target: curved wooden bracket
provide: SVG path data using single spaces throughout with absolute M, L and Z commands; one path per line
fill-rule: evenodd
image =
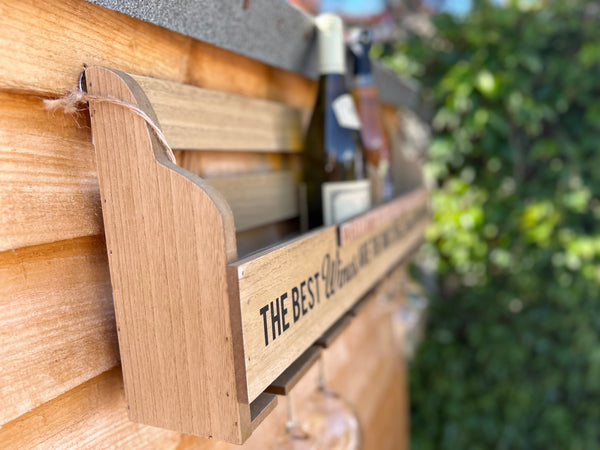
M 104 220 L 126 395 L 132 420 L 240 444 L 250 434 L 253 426 L 243 373 L 244 356 L 240 333 L 232 330 L 240 321 L 239 298 L 228 287 L 226 265 L 237 258 L 234 223 L 231 210 L 221 194 L 197 176 L 179 167 L 168 160 L 161 145 L 143 119 L 122 105 L 90 100 L 90 110 L 101 192 Z M 141 109 L 158 124 L 155 114 L 143 91 L 128 74 L 101 67 L 90 67 L 85 72 L 88 93 L 98 96 L 119 99 Z M 262 398 L 262 404 L 273 403 Z

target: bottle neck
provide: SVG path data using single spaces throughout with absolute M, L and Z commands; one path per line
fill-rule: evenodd
M 330 103 L 341 95 L 348 92 L 346 85 L 345 75 L 340 73 L 326 73 L 320 75 L 319 82 L 319 94 L 322 95 L 326 103 Z
M 329 74 L 344 74 L 346 71 L 346 57 L 345 46 L 343 36 L 343 24 L 340 18 L 335 16 L 325 14 L 320 16 L 316 19 L 318 34 L 319 73 L 322 75 Z
M 356 76 L 360 76 L 371 75 L 372 72 L 371 67 L 371 63 L 367 52 L 365 49 L 360 55 L 356 57 L 355 63 L 354 72 Z
M 356 77 L 364 77 L 372 75 L 370 56 L 369 55 L 372 43 L 372 38 L 371 33 L 367 30 L 361 30 L 357 33 L 354 33 L 351 45 L 354 57 L 354 73 Z

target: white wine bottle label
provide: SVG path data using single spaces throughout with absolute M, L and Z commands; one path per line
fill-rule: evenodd
M 370 180 L 359 180 L 357 181 L 328 182 L 322 184 L 323 213 L 324 224 L 328 226 L 337 223 L 341 222 L 369 210 L 371 206 Z
M 361 128 L 361 123 L 353 100 L 350 94 L 342 94 L 332 102 L 332 107 L 337 120 L 340 126 L 346 128 L 358 130 Z

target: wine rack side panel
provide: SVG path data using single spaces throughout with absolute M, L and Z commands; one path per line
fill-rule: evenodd
M 240 444 L 249 434 L 249 407 L 240 404 L 246 399 L 238 399 L 233 342 L 240 332 L 231 329 L 225 265 L 229 258 L 236 258 L 233 216 L 224 198 L 204 181 L 167 160 L 162 147 L 158 145 L 143 119 L 117 104 L 96 100 L 97 97 L 116 98 L 138 107 L 154 119 L 154 113 L 139 85 L 127 74 L 94 65 L 85 72 L 88 91 L 96 97 L 90 100 L 90 111 L 102 200 L 103 214 L 122 365 L 130 416 L 135 421 L 201 436 L 209 436 Z

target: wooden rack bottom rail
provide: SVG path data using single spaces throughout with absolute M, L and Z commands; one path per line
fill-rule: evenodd
M 234 221 L 231 208 L 220 192 L 196 175 L 170 162 L 144 120 L 118 104 L 91 100 L 90 111 L 101 193 L 104 221 L 125 388 L 130 417 L 138 422 L 242 444 L 274 405 L 274 395 L 265 392 L 274 381 L 421 241 L 429 217 L 426 191 L 415 191 L 340 225 L 320 229 L 238 261 Z M 85 72 L 88 91 L 96 96 L 116 98 L 142 109 L 153 121 L 159 123 L 151 103 L 139 83 L 129 74 L 94 66 Z M 165 95 L 197 88 L 161 83 Z

